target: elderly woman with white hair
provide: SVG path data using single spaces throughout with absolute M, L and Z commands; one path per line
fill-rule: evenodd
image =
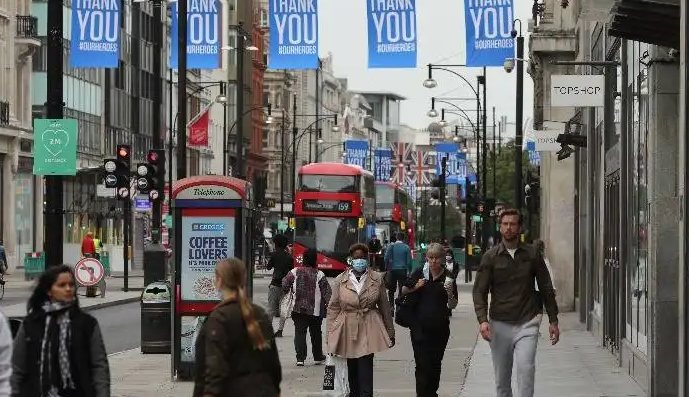
M 412 272 L 405 282 L 402 291 L 404 295 L 413 294 L 415 320 L 410 327 L 411 338 L 416 366 L 415 372 L 417 397 L 436 397 L 439 386 L 442 362 L 444 354 L 450 335 L 449 318 L 452 310 L 457 304 L 458 291 L 455 280 L 445 266 L 445 257 L 446 251 L 439 243 L 433 243 L 428 246 L 426 254 L 427 264 L 422 268 L 418 268 Z

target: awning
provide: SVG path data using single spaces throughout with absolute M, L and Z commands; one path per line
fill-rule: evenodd
M 680 9 L 679 0 L 617 0 L 612 10 L 612 21 L 608 33 L 612 36 L 640 42 L 672 48 L 680 48 Z

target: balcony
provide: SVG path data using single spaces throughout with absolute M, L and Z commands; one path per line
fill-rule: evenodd
M 38 35 L 38 20 L 36 17 L 29 15 L 16 15 L 16 34 L 15 43 L 19 50 L 17 52 L 19 59 L 23 59 L 33 54 L 34 50 L 41 45 Z
M 0 101 L 0 126 L 4 126 L 9 124 L 10 118 L 10 102 Z

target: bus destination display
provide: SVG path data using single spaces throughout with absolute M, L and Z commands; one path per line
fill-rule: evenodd
M 348 213 L 352 211 L 352 202 L 345 200 L 338 201 L 334 200 L 325 200 L 307 199 L 302 200 L 302 211 L 315 212 Z

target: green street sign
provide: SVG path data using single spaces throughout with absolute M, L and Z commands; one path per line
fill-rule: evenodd
M 476 223 L 481 223 L 482 221 L 482 217 L 479 215 L 472 215 L 472 220 Z
M 34 158 L 33 175 L 76 175 L 77 124 L 77 121 L 73 119 L 34 119 Z
M 164 221 L 164 223 L 167 228 L 172 228 L 173 226 L 173 219 L 171 215 L 166 215 Z
M 277 227 L 278 231 L 283 232 L 286 230 L 288 225 L 286 220 L 278 220 L 278 225 Z

